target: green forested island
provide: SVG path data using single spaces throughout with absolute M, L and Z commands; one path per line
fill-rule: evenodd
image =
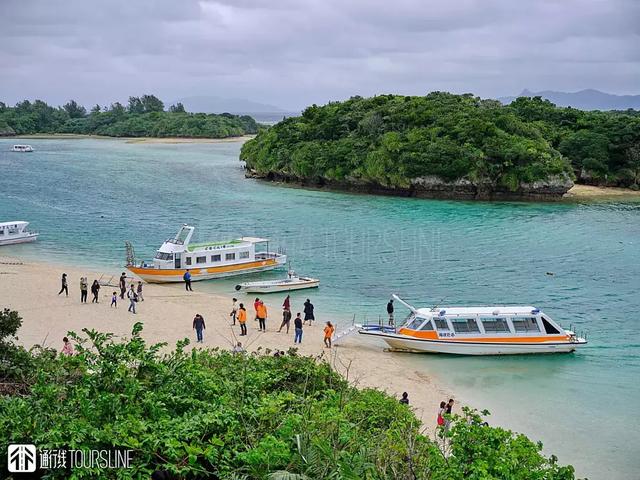
M 301 116 L 286 119 L 244 144 L 241 154 L 250 175 L 275 180 L 299 182 L 306 185 L 329 186 L 375 192 L 431 197 L 477 198 L 558 198 L 572 186 L 574 181 L 580 183 L 637 188 L 640 181 L 640 116 L 635 112 L 591 112 L 559 107 L 538 97 L 520 97 L 507 106 L 493 100 L 484 100 L 470 94 L 458 95 L 434 91 L 426 96 L 383 95 L 370 98 L 354 97 L 346 101 L 308 107 Z
M 381 480 L 452 480 L 475 479 L 498 480 L 574 480 L 574 467 L 558 465 L 556 457 L 546 458 L 541 445 L 520 434 L 486 424 L 479 413 L 465 409 L 462 416 L 453 415 L 450 429 L 438 428 L 438 437 L 428 438 L 412 409 L 379 390 L 354 388 L 327 363 L 298 355 L 294 349 L 283 355 L 234 353 L 207 349 L 186 350 L 187 340 L 180 342 L 174 351 L 162 353 L 163 344 L 147 345 L 141 335 L 142 324 L 135 324 L 130 340 L 116 339 L 114 335 L 85 330 L 82 336 L 70 334 L 76 341 L 76 355 L 68 356 L 51 349 L 36 347 L 28 351 L 14 343 L 14 335 L 22 323 L 17 311 L 0 310 L 0 447 L 6 452 L 8 444 L 32 441 L 41 449 L 105 450 L 115 448 L 132 450 L 132 468 L 119 470 L 87 468 L 45 470 L 47 479 L 147 478 L 180 479 L 273 480 L 358 479 Z M 0 455 L 0 470 L 6 469 L 7 455 Z
M 140 97 L 130 97 L 127 107 L 117 102 L 107 107 L 94 106 L 89 112 L 82 106 L 73 100 L 61 107 L 53 107 L 40 100 L 32 102 L 25 100 L 11 108 L 0 101 L 0 136 L 35 134 L 86 134 L 119 137 L 182 137 L 205 138 L 224 138 L 258 133 L 258 125 L 252 117 L 234 115 L 227 113 L 219 114 L 187 113 L 181 103 L 173 105 L 165 112 L 163 102 L 153 95 L 144 95 Z

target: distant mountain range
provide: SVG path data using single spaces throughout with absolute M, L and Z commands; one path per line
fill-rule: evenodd
M 533 97 L 539 96 L 550 101 L 558 106 L 569 107 L 569 106 L 583 110 L 613 110 L 640 109 L 640 95 L 619 95 L 611 94 L 592 89 L 588 89 L 575 92 L 541 91 L 536 93 L 525 88 L 519 96 Z M 499 97 L 498 100 L 505 104 L 511 103 L 517 96 L 509 96 L 507 97 Z
M 172 102 L 174 104 L 180 102 L 188 112 L 215 113 L 246 113 L 250 112 L 255 113 L 285 113 L 285 110 L 273 105 L 265 104 L 245 99 L 232 98 L 232 99 L 209 96 L 191 96 L 182 98 Z

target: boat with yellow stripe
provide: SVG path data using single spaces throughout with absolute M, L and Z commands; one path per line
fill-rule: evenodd
M 532 306 L 504 306 L 415 308 L 394 294 L 395 299 L 408 308 L 411 312 L 402 325 L 397 330 L 394 326 L 364 325 L 359 328 L 359 334 L 381 337 L 393 350 L 411 352 L 443 353 L 465 355 L 494 355 L 571 352 L 587 344 L 586 339 L 577 336 L 574 332 L 564 329 L 546 314 L 539 309 Z
M 136 264 L 132 246 L 127 243 L 127 269 L 147 282 L 154 283 L 182 282 L 186 270 L 190 272 L 192 281 L 205 280 L 275 269 L 286 264 L 286 255 L 280 252 L 269 252 L 269 239 L 254 237 L 242 237 L 237 239 L 219 242 L 200 243 L 196 244 L 191 242 L 195 227 L 184 224 L 173 238 L 167 239 L 157 251 L 153 261 Z

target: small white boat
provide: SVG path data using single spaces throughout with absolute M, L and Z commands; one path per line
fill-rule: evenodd
M 437 308 L 415 308 L 393 294 L 393 298 L 408 308 L 411 312 L 401 327 L 377 325 L 361 325 L 359 329 L 360 334 L 378 337 L 384 340 L 392 350 L 408 352 L 441 353 L 463 355 L 493 355 L 574 352 L 577 348 L 587 344 L 586 339 L 579 337 L 572 331 L 563 328 L 542 311 L 532 306 L 441 307 Z
M 38 236 L 38 232 L 32 232 L 27 230 L 28 222 L 24 221 L 14 221 L 8 222 L 0 223 L 0 246 L 3 245 L 15 244 L 31 242 L 36 240 Z
M 33 152 L 34 150 L 32 146 L 30 145 L 25 145 L 15 144 L 11 149 L 11 151 L 16 152 L 20 152 L 24 153 Z
M 247 282 L 236 285 L 235 290 L 242 291 L 249 293 L 271 293 L 314 288 L 319 287 L 320 280 L 308 277 L 302 277 L 295 274 L 291 273 L 288 278 L 276 280 L 265 281 Z

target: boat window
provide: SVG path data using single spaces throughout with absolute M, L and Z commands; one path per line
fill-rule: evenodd
M 499 318 L 489 317 L 487 318 L 481 318 L 484 329 L 486 333 L 493 333 L 510 332 L 510 330 L 506 318 Z
M 186 257 L 185 260 L 186 265 L 191 265 L 192 263 L 192 258 L 190 257 Z
M 424 320 L 423 318 L 417 317 L 411 315 L 407 320 L 406 324 L 406 328 L 414 330 L 417 330 L 418 328 Z
M 439 330 L 449 330 L 448 324 L 445 318 L 436 318 L 434 319 L 436 327 Z
M 434 329 L 431 321 L 429 320 L 419 329 L 422 331 L 433 331 Z
M 173 255 L 174 254 L 170 253 L 157 252 L 155 258 L 161 260 L 171 260 L 173 259 Z
M 454 331 L 457 333 L 479 333 L 480 331 L 475 319 L 471 318 L 457 318 L 455 319 L 451 319 Z
M 513 317 L 512 321 L 515 331 L 519 333 L 526 332 L 538 332 L 540 331 L 535 319 L 535 317 Z
M 557 328 L 552 325 L 544 316 L 541 317 L 543 324 L 544 328 L 547 334 L 556 334 L 560 333 Z
M 235 253 L 228 253 L 225 255 L 225 259 L 228 260 L 235 260 Z
M 206 256 L 199 256 L 197 257 L 196 258 L 196 263 L 200 264 L 201 263 L 206 263 Z
M 221 260 L 221 255 L 219 254 L 215 255 L 212 255 L 211 258 L 211 262 L 220 262 Z
M 239 258 L 242 259 L 246 259 L 250 257 L 250 252 L 248 251 L 243 251 L 239 253 Z

